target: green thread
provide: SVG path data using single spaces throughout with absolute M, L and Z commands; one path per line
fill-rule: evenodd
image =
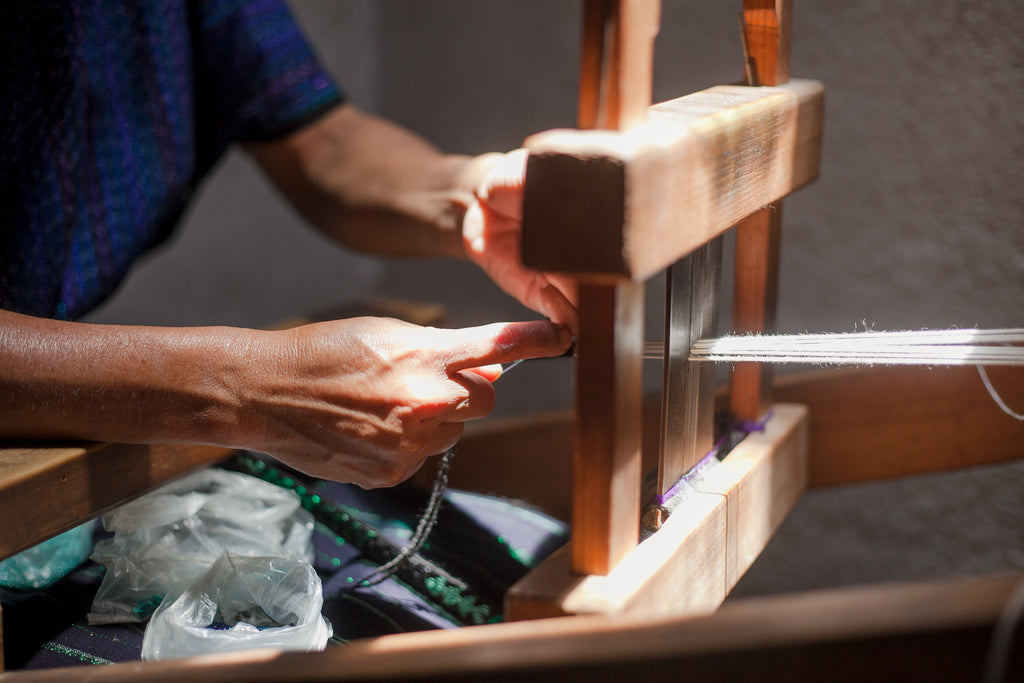
M 237 455 L 234 460 L 243 471 L 280 487 L 290 489 L 298 495 L 303 508 L 313 514 L 315 519 L 336 535 L 336 544 L 350 543 L 360 552 L 381 564 L 401 554 L 401 549 L 395 546 L 374 528 L 361 521 L 345 507 L 325 500 L 266 462 L 250 456 Z M 464 623 L 477 625 L 500 622 L 502 618 L 500 611 L 438 573 L 438 569 L 417 555 L 412 557 L 408 567 L 394 577 L 450 616 Z M 322 482 L 318 482 L 311 487 L 321 492 L 324 488 Z M 385 547 L 392 557 L 380 558 Z M 347 577 L 348 584 L 356 583 L 353 577 Z M 302 488 L 305 493 L 299 493 L 298 488 Z
M 50 641 L 42 644 L 43 649 L 49 650 L 65 656 L 70 657 L 89 664 L 98 665 L 111 664 L 111 661 L 68 646 Z

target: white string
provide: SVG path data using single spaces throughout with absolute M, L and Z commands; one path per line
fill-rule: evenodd
M 939 330 L 783 335 L 754 335 L 732 336 L 697 341 L 690 349 L 690 360 L 706 362 L 745 362 L 800 363 L 840 365 L 985 365 L 1024 366 L 1024 348 L 1006 344 L 1024 344 L 1024 328 L 990 330 Z M 662 353 L 663 343 L 655 342 L 644 344 L 644 357 L 657 357 Z
M 995 403 L 999 406 L 1002 411 L 1011 417 L 1019 421 L 1024 421 L 1024 414 L 1020 414 L 1015 412 L 1005 403 L 992 384 L 985 369 L 982 365 L 977 365 L 977 370 L 988 392 Z

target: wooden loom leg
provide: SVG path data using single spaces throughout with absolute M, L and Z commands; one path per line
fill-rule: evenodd
M 771 331 L 774 325 L 777 288 L 781 214 L 782 204 L 780 200 L 752 214 L 737 225 L 733 322 L 733 330 L 738 333 Z M 786 83 L 789 79 L 789 54 L 792 14 L 792 0 L 743 0 L 743 35 L 745 59 L 745 78 L 747 85 L 772 86 Z M 759 419 L 770 405 L 771 367 L 753 363 L 737 364 L 730 383 L 730 412 L 737 418 L 751 420 Z
M 579 311 L 580 327 L 577 344 L 573 464 L 572 569 L 579 574 L 606 574 L 637 544 L 640 509 L 641 445 L 643 286 L 638 283 L 624 282 L 616 285 L 582 284 L 579 288 Z
M 573 527 L 571 545 L 572 570 L 580 574 L 606 574 L 637 544 L 640 512 L 643 307 L 643 284 L 624 280 L 615 282 L 580 282 L 579 287 L 579 332 L 577 346 L 573 465 Z M 603 128 L 624 129 L 643 122 L 650 102 L 653 41 L 659 26 L 660 4 L 659 0 L 587 0 L 584 7 L 583 55 L 581 62 L 578 122 L 581 128 Z

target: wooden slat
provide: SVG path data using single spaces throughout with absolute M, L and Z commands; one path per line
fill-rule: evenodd
M 799 681 L 969 681 L 981 679 L 994 626 L 1022 575 L 862 587 L 749 599 L 728 603 L 714 615 L 696 618 L 581 617 L 394 635 L 360 641 L 320 653 L 286 653 L 264 650 L 158 662 L 56 669 L 29 674 L 38 683 L 63 683 L 72 679 L 100 683 L 223 683 L 240 681 L 489 681 L 560 680 L 612 681 L 633 680 L 697 680 L 708 683 Z M 1005 681 L 1024 679 L 1024 639 L 1019 633 L 1009 652 Z M 11 674 L 0 677 L 4 683 L 29 681 L 29 675 Z
M 822 372 L 781 378 L 775 383 L 774 394 L 777 400 L 806 402 L 811 408 L 810 487 L 883 479 L 1024 459 L 1024 424 L 1004 414 L 989 396 L 974 367 L 934 368 L 879 367 Z M 1024 368 L 988 368 L 989 377 L 1005 401 L 1019 412 L 1024 410 Z
M 733 315 L 733 330 L 737 333 L 757 333 L 773 331 L 775 323 L 780 242 L 782 202 L 778 200 L 743 219 L 737 226 Z M 792 14 L 792 0 L 743 0 L 744 75 L 746 84 L 752 86 L 776 86 L 789 82 L 789 61 Z M 771 405 L 771 366 L 752 363 L 737 364 L 730 379 L 730 413 L 739 419 L 752 420 L 760 418 Z
M 572 572 L 565 552 L 556 553 L 509 590 L 506 599 L 506 617 L 510 620 L 593 613 L 641 613 L 649 615 L 706 613 L 715 610 L 763 548 L 773 532 L 803 490 L 806 480 L 808 416 L 804 406 L 778 405 L 764 433 L 751 434 L 691 492 L 660 529 L 634 549 L 606 576 L 580 577 Z
M 597 281 L 591 280 L 577 282 L 579 329 L 577 335 L 573 446 L 573 521 L 571 552 L 573 570 L 580 574 L 606 574 L 635 544 L 638 537 L 640 500 L 643 301 L 643 284 L 625 279 Z M 584 7 L 584 30 L 580 80 L 578 124 L 582 127 L 598 127 L 624 130 L 642 122 L 650 104 L 653 46 L 660 20 L 660 0 L 586 0 Z
M 0 532 L 0 558 L 12 555 L 97 516 L 117 505 L 187 472 L 223 459 L 231 453 L 230 449 L 208 446 L 100 444 L 44 446 L 33 444 L 0 448 L 0 519 L 3 523 Z
M 708 683 L 799 681 L 961 681 L 980 680 L 994 626 L 1022 575 L 862 587 L 756 598 L 727 603 L 715 614 L 697 618 L 580 617 L 385 636 L 309 654 L 262 650 L 171 661 L 57 669 L 31 673 L 31 679 L 43 683 L 77 680 L 99 683 L 223 683 L 239 681 L 489 681 L 560 680 L 611 681 L 634 680 L 697 680 Z M 1024 678 L 1024 643 L 1019 633 L 1009 656 L 1006 681 Z M 29 681 L 29 675 L 11 674 L 0 677 L 4 683 Z
M 523 208 L 523 259 L 528 266 L 547 270 L 597 276 L 645 279 L 728 229 L 745 216 L 810 182 L 818 173 L 823 114 L 823 87 L 815 81 L 795 80 L 776 88 L 719 86 L 651 107 L 646 124 L 625 132 L 554 130 L 532 136 L 524 143 L 529 149 Z

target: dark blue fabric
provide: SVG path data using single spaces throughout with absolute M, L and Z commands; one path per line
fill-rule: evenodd
M 282 0 L 76 0 L 5 0 L 0 7 L 0 153 L 0 307 L 33 315 L 76 319 L 111 294 L 137 257 L 166 238 L 178 221 L 198 183 L 233 141 L 268 139 L 284 135 L 319 116 L 341 100 L 341 93 L 322 69 Z
M 437 523 L 420 555 L 469 584 L 481 600 L 499 604 L 506 589 L 567 540 L 568 530 L 564 524 L 543 514 L 491 496 L 448 490 Z M 31 591 L 1 590 L 5 662 L 9 670 L 46 668 L 138 660 L 145 624 L 87 625 L 85 616 L 102 579 L 103 567 L 90 561 L 48 588 Z M 315 553 L 314 566 L 323 581 L 324 603 L 322 613 L 331 621 L 334 633 L 331 643 L 337 644 L 364 637 L 458 626 L 433 597 L 420 594 L 394 577 L 370 588 L 352 588 L 375 567 L 353 545 L 318 522 L 313 537 Z M 358 511 L 357 516 L 399 544 L 407 540 L 426 502 L 426 493 L 407 485 L 396 488 L 366 491 L 356 486 L 304 479 L 311 491 L 334 503 Z

